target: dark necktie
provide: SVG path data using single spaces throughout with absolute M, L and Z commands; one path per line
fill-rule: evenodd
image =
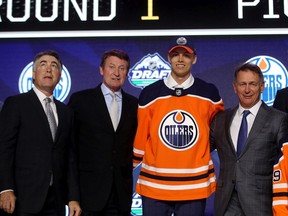
M 53 139 L 54 141 L 55 139 L 56 132 L 57 130 L 57 126 L 56 122 L 55 117 L 52 110 L 51 103 L 52 102 L 51 98 L 47 97 L 46 99 L 45 97 L 45 109 L 46 113 L 50 128 Z
M 239 156 L 241 153 L 244 147 L 247 137 L 248 126 L 247 125 L 247 118 L 246 118 L 250 113 L 250 111 L 248 110 L 244 110 L 243 113 L 242 121 L 241 124 L 238 136 L 237 147 L 237 155 Z
M 112 97 L 112 101 L 110 109 L 110 115 L 113 126 L 115 131 L 116 131 L 118 124 L 118 104 L 116 100 L 116 94 L 112 93 L 111 95 Z

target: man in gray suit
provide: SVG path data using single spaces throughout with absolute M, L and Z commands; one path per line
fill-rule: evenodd
M 287 136 L 288 128 L 288 118 L 286 114 L 268 106 L 259 98 L 264 89 L 264 79 L 261 70 L 257 65 L 250 63 L 244 63 L 235 70 L 233 88 L 239 99 L 239 105 L 233 108 L 220 113 L 215 117 L 211 126 L 210 140 L 211 144 L 211 151 L 217 149 L 220 160 L 220 171 L 216 190 L 214 208 L 215 216 L 242 216 L 247 215 L 268 216 L 272 216 L 272 175 L 274 162 L 279 151 L 281 139 Z M 237 145 L 239 145 L 238 136 L 242 119 L 245 110 L 249 110 L 247 117 L 247 124 L 245 140 L 241 150 Z

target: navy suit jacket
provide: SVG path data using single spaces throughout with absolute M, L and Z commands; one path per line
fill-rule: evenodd
M 288 127 L 288 118 L 285 113 L 269 107 L 263 102 L 257 114 L 254 122 L 249 134 L 245 146 L 238 158 L 236 152 L 230 133 L 230 127 L 234 116 L 238 108 L 236 107 L 217 114 L 212 123 L 210 136 L 211 150 L 216 148 L 220 161 L 220 172 L 217 182 L 214 207 L 215 211 L 215 216 L 223 216 L 229 203 L 233 191 L 237 184 L 237 192 L 241 206 L 244 211 L 245 215 L 253 215 L 272 216 L 272 180 L 273 166 L 280 149 L 282 139 L 287 137 Z
M 120 210 L 125 211 L 129 211 L 131 207 L 133 186 L 132 163 L 133 142 L 137 127 L 137 114 L 138 100 L 133 96 L 126 93 L 122 90 L 122 111 L 120 120 L 116 132 L 114 130 L 107 106 L 99 84 L 96 88 L 86 90 L 73 94 L 70 99 L 69 104 L 74 111 L 75 117 L 75 138 L 79 151 L 79 170 L 81 198 L 81 206 L 84 211 L 101 211 L 105 206 L 110 195 L 112 189 L 117 193 L 119 202 Z
M 69 201 L 74 200 L 79 201 L 79 193 L 77 173 L 77 167 L 75 147 L 72 141 L 72 124 L 73 118 L 72 113 L 69 108 L 62 103 L 54 99 L 56 105 L 58 116 L 58 127 L 55 142 L 53 141 L 47 118 L 44 110 L 34 90 L 30 90 L 29 92 L 7 98 L 0 114 L 0 191 L 9 189 L 13 189 L 17 198 L 16 203 L 16 207 L 25 212 L 35 213 L 41 210 L 45 201 L 49 188 L 51 173 L 53 173 L 53 185 L 55 190 L 57 201 L 64 214 L 64 206 Z

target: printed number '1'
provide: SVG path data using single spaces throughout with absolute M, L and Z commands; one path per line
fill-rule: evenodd
M 141 16 L 141 20 L 159 20 L 159 16 L 153 16 L 153 0 L 148 0 L 148 15 L 146 16 Z

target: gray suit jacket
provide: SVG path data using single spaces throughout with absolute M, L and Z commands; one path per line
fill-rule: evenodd
M 230 200 L 233 190 L 237 184 L 237 192 L 242 209 L 247 216 L 253 215 L 272 216 L 272 175 L 274 162 L 280 149 L 279 148 L 282 138 L 285 137 L 288 131 L 288 119 L 285 113 L 269 107 L 263 102 L 259 110 L 247 139 L 245 146 L 240 156 L 238 158 L 230 134 L 230 127 L 234 116 L 238 107 L 233 108 L 220 113 L 215 117 L 211 126 L 210 140 L 211 144 L 211 151 L 217 148 L 220 161 L 220 170 L 215 197 L 214 209 L 215 216 L 223 216 Z

